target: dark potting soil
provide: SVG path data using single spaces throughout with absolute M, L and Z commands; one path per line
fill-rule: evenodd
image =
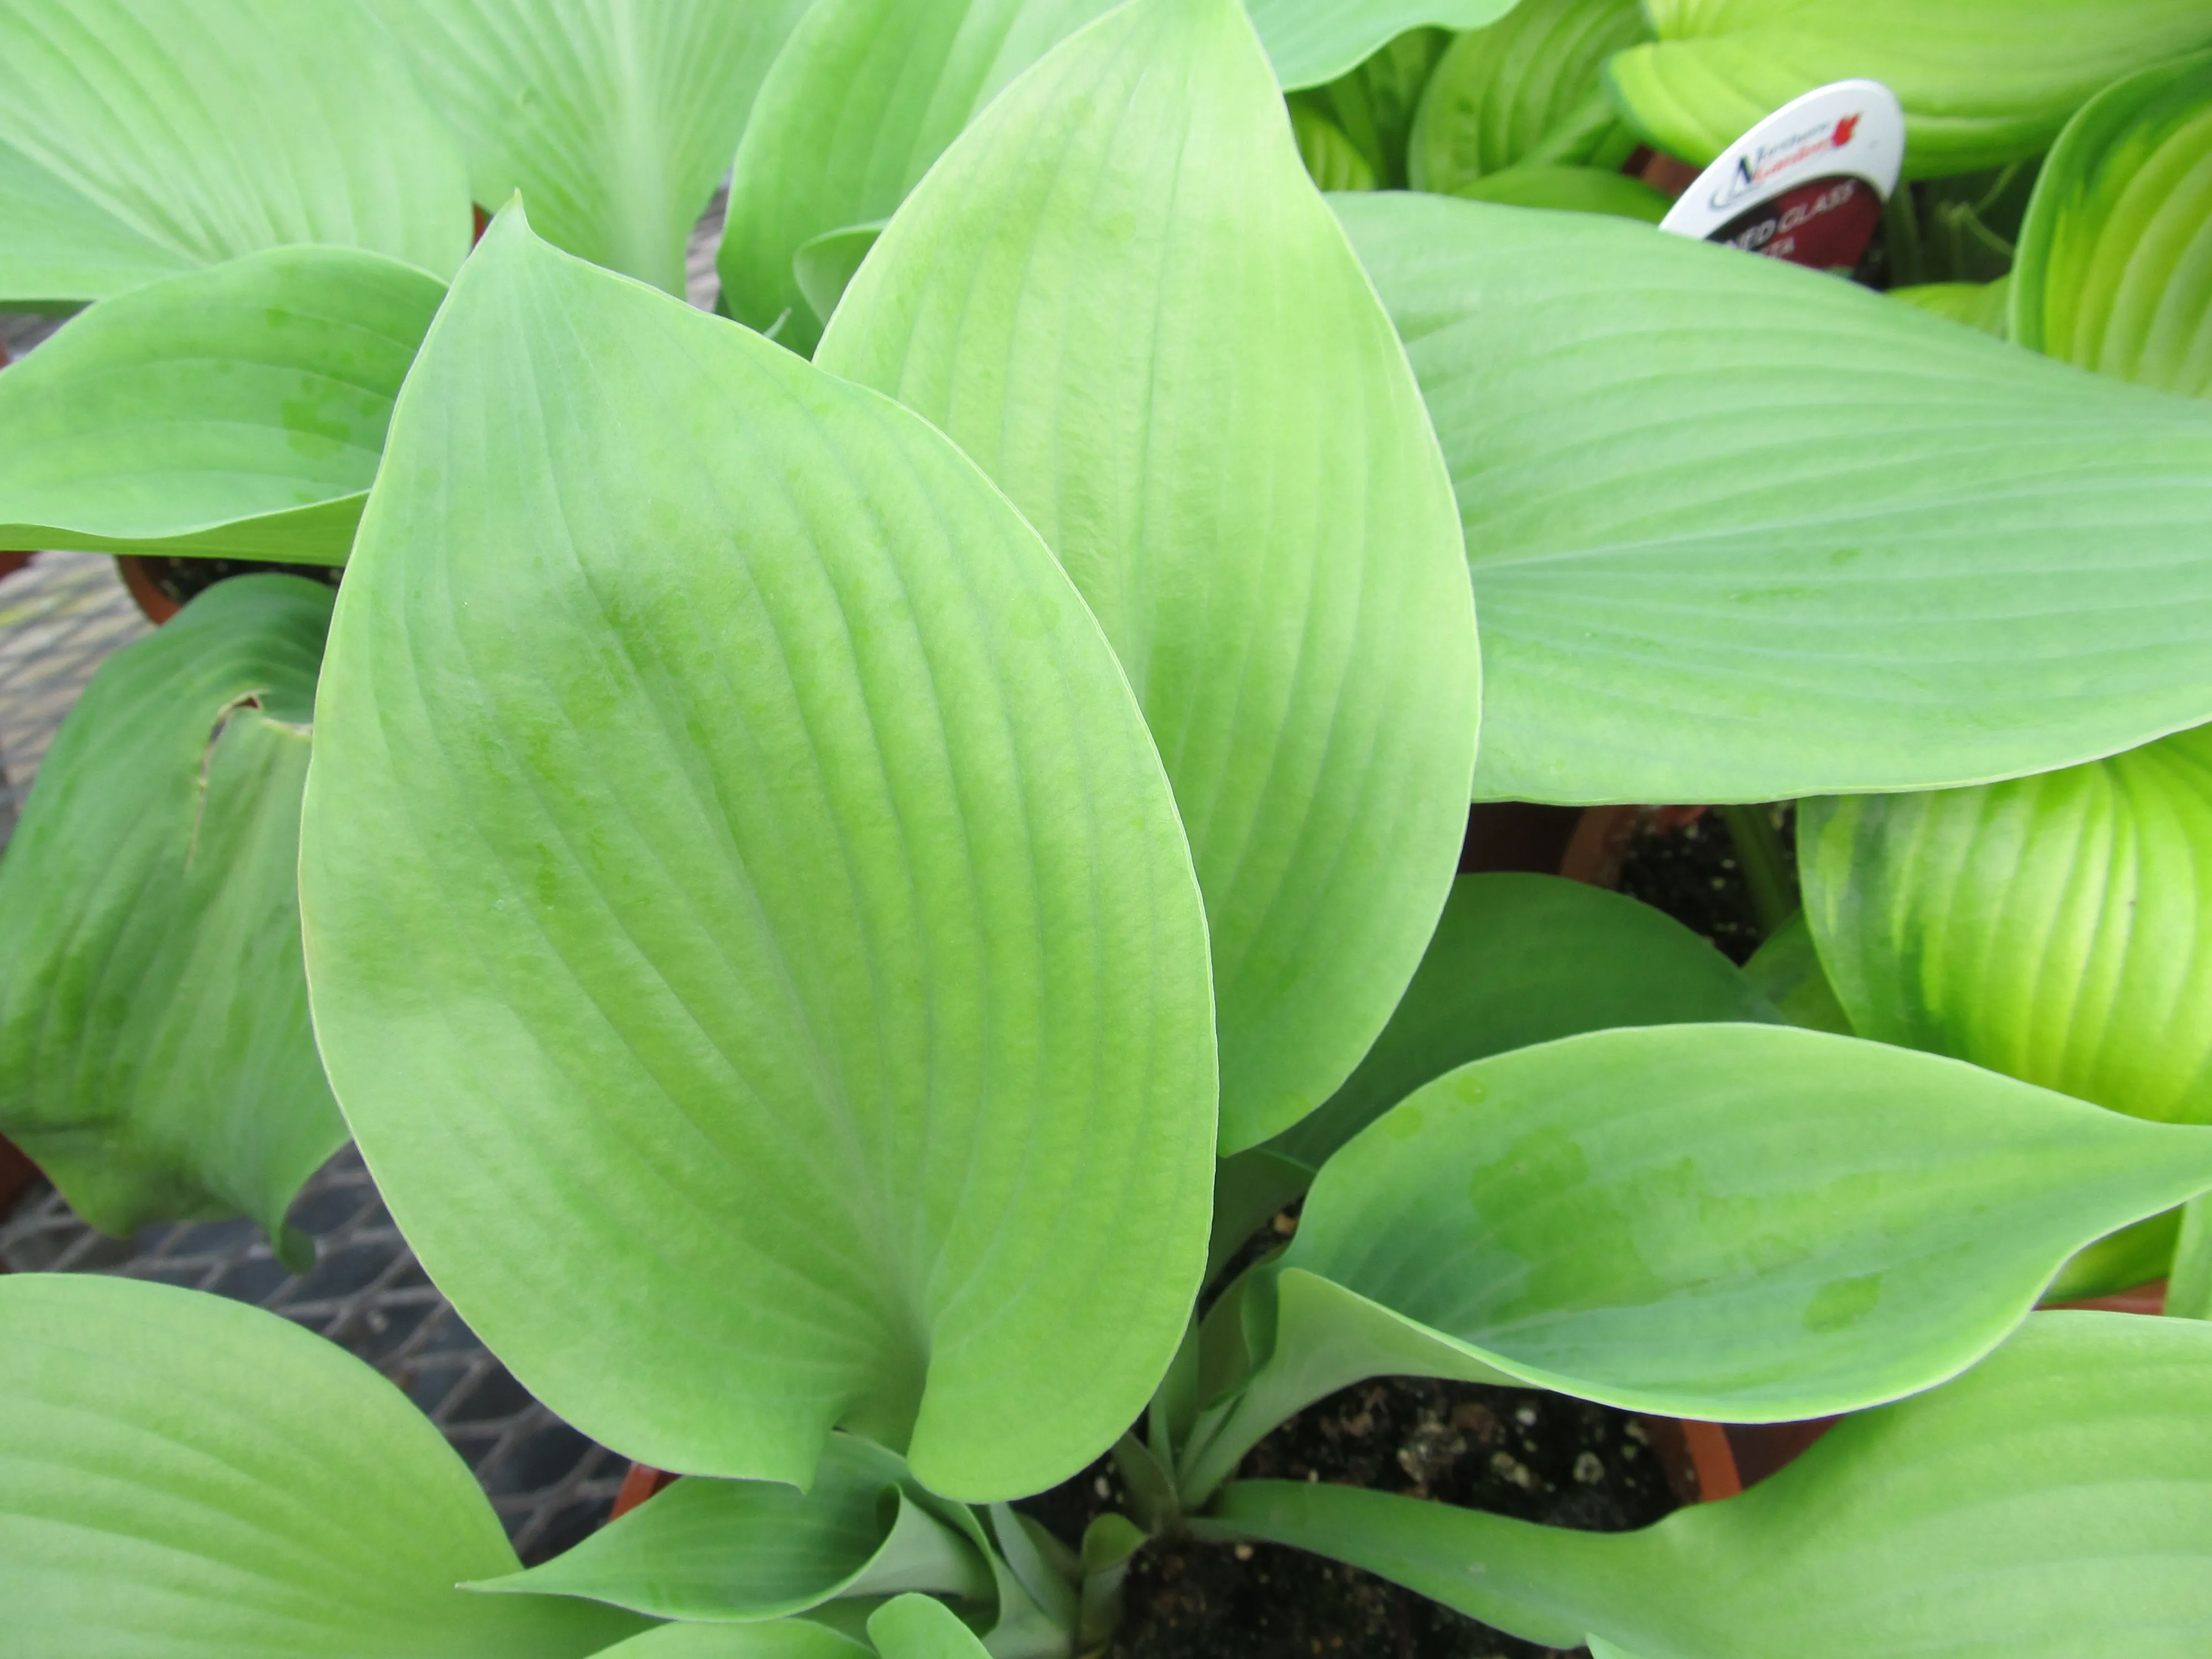
M 1309 1407 L 1256 1446 L 1239 1470 L 1240 1479 L 1320 1480 L 1444 1502 L 1556 1525 L 1607 1531 L 1650 1525 L 1676 1507 L 1659 1460 L 1631 1415 L 1547 1392 L 1389 1378 L 1354 1386 Z M 1511 1638 L 1367 1573 L 1288 1547 L 1204 1545 L 1186 1540 L 1153 1542 L 1135 1558 L 1126 1585 L 1124 1624 L 1109 1652 L 1112 1659 L 1532 1659 L 1558 1652 Z M 1072 1544 L 1095 1514 L 1126 1504 L 1126 1493 L 1110 1463 L 1102 1462 L 1073 1482 L 1021 1505 Z
M 1717 810 L 1710 810 L 1689 823 L 1673 828 L 1641 827 L 1630 842 L 1621 869 L 1620 891 L 1655 907 L 1709 939 L 1739 965 L 1749 958 L 1765 936 L 1727 823 Z M 1781 844 L 1790 863 L 1791 886 L 1795 887 L 1795 804 L 1772 808 Z

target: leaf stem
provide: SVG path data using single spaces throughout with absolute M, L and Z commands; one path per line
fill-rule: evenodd
M 2165 1310 L 2167 1316 L 2200 1320 L 2212 1319 L 2212 1194 L 2203 1194 L 2190 1200 L 2183 1211 L 2183 1219 L 2169 1279 Z
M 1763 935 L 1770 938 L 1799 907 L 1790 860 L 1783 847 L 1768 805 L 1724 805 L 1718 809 L 1734 842 L 1740 868 L 1745 876 Z

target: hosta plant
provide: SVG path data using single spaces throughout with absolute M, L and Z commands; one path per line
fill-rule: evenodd
M 1130 1563 L 1158 1540 L 1287 1543 L 1364 1568 L 1527 1639 L 1613 1656 L 2197 1654 L 2212 1632 L 2212 1326 L 2033 1310 L 2069 1260 L 2212 1188 L 2185 1019 L 2202 975 L 2152 928 L 1986 920 L 1942 863 L 1884 862 L 1885 836 L 1946 848 L 2011 811 L 2130 806 L 2130 855 L 2170 873 L 2203 841 L 2195 728 L 2212 720 L 2212 410 L 2029 351 L 1831 278 L 1595 217 L 1390 192 L 1324 201 L 1308 174 L 1322 118 L 1384 179 L 1495 74 L 1491 55 L 1407 30 L 1503 27 L 1496 4 L 1354 8 L 1208 0 L 744 8 L 741 41 L 706 7 L 422 8 L 345 11 L 480 193 L 521 189 L 465 259 L 278 229 L 112 285 L 0 388 L 0 524 L 51 542 L 345 562 L 341 592 L 270 574 L 221 586 L 102 671 L 0 867 L 0 1056 L 9 1120 L 96 1219 L 239 1209 L 278 1228 L 289 1188 L 349 1131 L 423 1267 L 522 1382 L 585 1433 L 684 1480 L 564 1555 L 524 1571 L 451 1450 L 368 1369 L 271 1316 L 180 1290 L 90 1278 L 0 1279 L 0 1619 L 34 1651 L 125 1656 L 1076 1656 L 1110 1647 Z M 1328 1484 L 1238 1480 L 1244 1455 L 1297 1412 L 1349 1383 L 1395 1375 L 1541 1389 L 1637 1412 L 1746 1424 L 1848 1415 L 1813 1454 L 1746 1497 L 1601 1537 Z M 1469 799 L 1762 803 L 1807 795 L 1805 823 L 1809 918 L 1752 975 L 1648 906 L 1544 876 L 1455 875 Z M 1973 165 L 2093 93 L 2022 46 L 1973 126 Z M 721 318 L 674 298 L 672 252 L 734 141 Z M 1498 177 L 1588 114 L 1589 54 L 1547 45 Z M 0 17 L 109 30 L 102 74 L 169 63 L 142 6 L 6 3 Z M 1107 1458 L 1130 1501 L 1064 1538 L 1017 1506 Z M 2199 42 L 2149 3 L 2103 40 L 2113 75 Z M 1952 1036 L 2037 1020 L 2051 1068 Z M 1681 61 L 1671 14 L 1600 83 Z M 2118 1012 L 2033 984 L 2028 948 Z M 2112 1055 L 2148 1104 L 2093 1084 Z M 1287 1244 L 1251 1240 L 1301 1200 Z

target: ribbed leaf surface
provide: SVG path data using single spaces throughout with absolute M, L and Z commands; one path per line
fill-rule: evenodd
M 159 281 L 89 309 L 0 379 L 0 545 L 185 554 L 343 564 L 380 458 L 393 401 L 446 289 L 422 270 L 376 255 L 332 248 L 284 248 Z
M 471 216 L 459 146 L 429 110 L 399 48 L 353 0 L 5 0 L 0 6 L 0 299 L 58 303 L 106 298 L 171 269 L 212 264 L 282 244 L 326 244 L 371 249 L 447 278 L 468 250 Z
M 2023 230 L 2011 289 L 2013 334 L 2021 343 L 2101 373 L 2193 397 L 2212 392 L 2212 52 L 2132 76 L 2095 98 L 2071 122 L 2044 166 Z
M 2143 1118 L 2212 1122 L 2212 729 L 2199 729 L 2093 764 L 1979 789 L 1805 802 L 1799 831 L 1808 916 L 1836 991 L 1857 1030 L 1869 1037 L 1956 1056 Z
M 1336 205 L 1406 340 L 1455 477 L 1476 590 L 1487 672 L 1480 794 L 1546 800 L 1769 800 L 1808 793 L 1974 783 L 2095 758 L 2212 718 L 2212 410 L 2057 365 L 1823 275 L 1584 215 L 1528 213 L 1432 197 L 1341 198 Z
M 1317 86 L 1344 75 L 1401 34 L 1425 25 L 1464 31 L 1485 25 L 1512 9 L 1516 0 L 1249 0 L 1250 17 L 1285 90 Z
M 1704 166 L 1759 120 L 1799 94 L 1844 77 L 1870 77 L 1891 87 L 1907 115 L 1906 176 L 1940 179 L 2041 154 L 2078 106 L 2117 77 L 2212 44 L 2212 12 L 2197 0 L 1644 0 L 1659 40 L 1621 53 L 1606 70 L 1614 101 L 1656 146 Z
M 1523 0 L 1499 21 L 1458 37 L 1431 77 L 1417 115 L 1409 157 L 1409 173 L 1414 188 L 1449 194 L 1487 174 L 1527 161 L 1573 166 L 1590 160 L 1617 131 L 1617 118 L 1605 98 L 1599 72 L 1610 55 L 1650 35 L 1637 0 Z
M 1167 763 L 1206 897 L 1221 1035 L 1224 1150 L 1252 1146 L 1321 1104 L 1359 1061 L 1419 960 L 1457 863 L 1477 716 L 1477 650 L 1449 488 L 1412 375 L 1368 282 L 1303 170 L 1265 58 L 1233 0 L 1140 0 L 1064 46 L 1013 88 L 965 134 L 892 223 L 848 290 L 819 357 L 832 371 L 890 392 L 951 435 L 999 482 L 1055 551 L 1115 643 Z
M 758 86 L 809 0 L 367 0 L 405 46 L 438 111 L 463 141 L 476 201 L 495 207 L 520 190 L 538 232 L 567 251 L 683 295 L 687 239 L 735 151 Z
M 510 210 L 466 267 L 407 382 L 334 625 L 304 827 L 302 889 L 317 1029 L 333 1083 L 385 1195 L 432 1276 L 529 1388 L 587 1432 L 659 1468 L 805 1483 L 834 1423 L 900 1447 L 933 1491 L 983 1499 L 1046 1487 L 1098 1455 L 1139 1412 L 1180 1338 L 1203 1261 L 1216 1097 L 1203 915 L 1164 775 L 1106 641 L 1041 542 L 968 461 L 914 416 L 742 330 L 551 250 Z
M 635 1617 L 581 1601 L 472 1595 L 454 1588 L 458 1579 L 513 1571 L 517 1564 L 497 1518 L 465 1463 L 404 1395 L 337 1346 L 278 1316 L 228 1299 L 125 1279 L 33 1273 L 0 1279 L 0 1598 L 10 1651 L 84 1659 L 580 1659 L 641 1628 Z
M 298 577 L 245 576 L 210 589 L 167 626 L 107 659 L 60 729 L 0 867 L 0 1129 L 37 1160 L 86 1220 L 119 1235 L 155 1220 L 246 1214 L 276 1235 L 297 1188 L 346 1139 L 309 1030 L 295 885 L 300 814 L 317 674 L 332 601 L 329 588 Z

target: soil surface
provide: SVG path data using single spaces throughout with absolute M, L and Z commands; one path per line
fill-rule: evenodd
M 1363 1382 L 1307 1408 L 1253 1449 L 1238 1473 L 1243 1479 L 1322 1480 L 1458 1504 L 1555 1525 L 1610 1531 L 1650 1524 L 1676 1506 L 1643 1427 L 1631 1415 L 1553 1394 L 1407 1379 Z M 1367 1573 L 1291 1549 L 1264 1546 L 1213 1547 L 1185 1540 L 1155 1543 L 1137 1556 L 1127 1583 L 1125 1620 L 1111 1659 L 1536 1659 L 1559 1651 L 1516 1640 Z M 1109 1464 L 1102 1463 L 1068 1485 L 1022 1504 L 1071 1543 L 1096 1513 L 1122 1505 L 1126 1496 Z
M 1621 868 L 1620 891 L 1656 908 L 1708 939 L 1739 965 L 1749 958 L 1764 936 L 1727 824 L 1717 811 L 1709 811 L 1692 822 L 1676 828 L 1646 827 L 1638 830 L 1630 844 Z M 1795 805 L 1773 809 L 1781 844 L 1790 860 L 1795 885 Z

